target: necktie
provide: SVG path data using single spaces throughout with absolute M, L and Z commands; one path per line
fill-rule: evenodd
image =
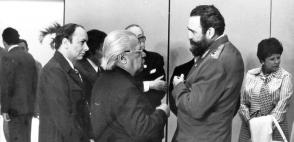
M 79 79 L 82 83 L 83 82 L 82 78 L 79 72 L 75 67 L 74 69 L 73 69 L 76 75 L 76 77 L 77 75 Z

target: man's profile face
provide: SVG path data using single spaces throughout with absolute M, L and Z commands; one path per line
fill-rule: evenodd
M 83 57 L 86 51 L 90 50 L 89 49 L 86 43 L 86 42 L 88 39 L 87 33 L 86 33 L 85 29 L 81 28 L 82 27 L 77 27 L 74 32 L 72 37 L 72 41 L 70 43 L 69 48 L 69 52 L 70 58 L 74 60 L 81 60 Z
M 102 50 L 103 44 L 98 45 L 100 46 L 95 50 L 95 56 L 94 54 L 95 62 L 97 65 L 101 65 L 101 61 L 103 54 L 102 55 Z
M 142 71 L 143 69 L 144 61 L 144 57 L 146 56 L 145 54 L 138 43 L 134 43 L 129 51 L 125 53 L 125 55 L 128 61 L 127 61 L 129 69 L 136 74 Z
M 200 21 L 200 16 L 193 16 L 189 18 L 188 27 L 187 25 L 188 30 L 188 34 L 190 42 L 191 48 L 190 46 L 190 50 L 195 57 L 198 56 L 202 56 L 206 50 L 207 50 L 209 46 L 209 42 L 208 41 L 203 33 Z
M 132 26 L 134 27 L 131 27 L 127 30 L 130 31 L 136 35 L 139 41 L 140 46 L 141 50 L 144 50 L 145 48 L 145 42 L 146 38 L 142 29 L 136 26 Z

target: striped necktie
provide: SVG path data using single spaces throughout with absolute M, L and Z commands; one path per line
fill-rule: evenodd
M 79 72 L 76 68 L 72 69 L 76 72 L 75 73 L 79 78 L 81 82 L 83 82 L 82 78 Z

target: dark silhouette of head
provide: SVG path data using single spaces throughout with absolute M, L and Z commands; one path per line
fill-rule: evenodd
M 5 44 L 9 45 L 18 44 L 20 40 L 19 38 L 20 36 L 17 30 L 13 28 L 9 27 L 5 29 L 2 34 L 3 42 L 4 40 Z

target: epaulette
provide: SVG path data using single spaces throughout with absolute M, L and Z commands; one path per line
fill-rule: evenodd
M 224 46 L 224 44 L 220 44 L 222 45 L 218 46 L 216 50 L 211 53 L 210 54 L 211 57 L 215 59 L 218 59 L 223 50 Z

